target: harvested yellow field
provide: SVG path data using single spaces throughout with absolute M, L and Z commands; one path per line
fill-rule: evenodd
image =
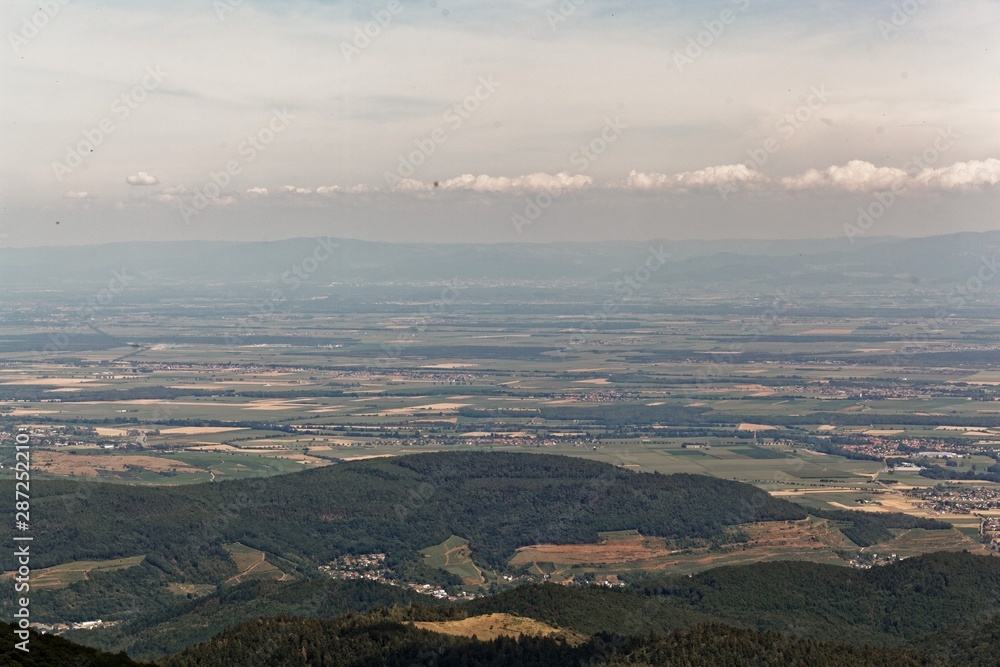
M 853 333 L 854 329 L 852 328 L 829 328 L 827 329 L 820 328 L 803 331 L 801 335 L 847 335 Z
M 58 475 L 69 475 L 73 473 L 78 476 L 97 477 L 100 471 L 107 472 L 124 472 L 129 466 L 142 468 L 154 472 L 184 472 L 188 473 L 201 472 L 201 469 L 179 461 L 143 455 L 102 455 L 74 454 L 44 450 L 39 450 L 33 453 L 34 467 L 45 472 Z
M 206 444 L 186 447 L 185 449 L 192 451 L 205 451 L 228 452 L 236 452 L 241 450 L 231 445 L 225 444 L 219 444 L 213 443 L 211 444 Z
M 340 461 L 354 461 L 372 459 L 381 458 L 385 458 L 397 456 L 397 454 L 379 454 L 377 455 L 364 455 L 345 457 L 340 457 Z
M 94 427 L 97 434 L 101 436 L 122 437 L 127 436 L 127 430 L 123 429 L 103 427 Z
M 424 410 L 441 412 L 458 410 L 459 408 L 466 407 L 471 404 L 465 403 L 443 402 L 437 403 L 389 409 L 382 412 L 388 415 L 392 414 L 399 415 L 412 415 Z
M 92 572 L 121 570 L 138 565 L 144 560 L 145 556 L 139 556 L 129 557 L 105 561 L 76 561 L 34 571 L 31 575 L 32 580 L 31 585 L 38 588 L 63 588 L 80 581 L 88 581 Z M 14 577 L 16 572 L 5 572 L 1 577 L 5 579 Z
M 501 613 L 494 613 L 455 621 L 437 622 L 414 622 L 413 625 L 418 628 L 452 636 L 475 637 L 481 640 L 492 640 L 501 636 L 516 637 L 520 635 L 542 637 L 563 637 L 572 645 L 582 644 L 589 638 L 584 635 L 570 630 L 556 628 L 534 619 Z
M 34 385 L 45 386 L 66 387 L 86 383 L 91 387 L 102 387 L 107 385 L 101 384 L 95 384 L 97 379 L 85 378 L 27 378 L 29 379 L 7 380 L 0 383 L 4 385 Z
M 175 427 L 173 428 L 161 429 L 160 433 L 166 435 L 187 435 L 210 434 L 233 431 L 249 430 L 244 427 Z
M 713 551 L 707 546 L 682 548 L 663 538 L 634 535 L 605 540 L 599 543 L 566 545 L 542 544 L 519 548 L 510 562 L 511 566 L 549 564 L 554 566 L 553 577 L 564 574 L 574 567 L 597 571 L 613 571 L 617 569 L 648 570 L 700 571 L 721 565 L 748 563 L 771 560 L 810 560 L 822 562 L 837 562 L 836 550 L 856 548 L 837 528 L 825 520 L 813 518 L 799 521 L 779 521 L 744 524 L 739 527 L 748 537 L 748 541 L 730 544 L 721 550 Z
M 262 399 L 252 402 L 242 408 L 245 410 L 268 411 L 272 411 L 291 410 L 304 407 L 295 401 Z
M 739 431 L 748 431 L 755 432 L 771 430 L 778 430 L 777 426 L 763 424 L 747 423 L 741 423 L 738 428 Z
M 669 556 L 680 551 L 667 545 L 665 539 L 637 536 L 594 544 L 561 545 L 541 544 L 519 548 L 510 561 L 512 565 L 525 565 L 537 562 L 549 562 L 570 565 L 596 564 L 607 565 L 633 564 Z

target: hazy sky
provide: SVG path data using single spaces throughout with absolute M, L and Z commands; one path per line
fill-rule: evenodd
M 0 239 L 5 245 L 71 244 L 146 239 L 256 239 L 325 235 L 387 240 L 512 241 L 748 237 L 833 237 L 844 243 L 859 235 L 915 235 L 1000 228 L 1000 3 L 993 1 L 810 2 L 790 1 L 663 2 L 584 0 L 369 2 L 220 0 L 141 2 L 77 0 L 7 0 L 0 9 L 5 26 Z

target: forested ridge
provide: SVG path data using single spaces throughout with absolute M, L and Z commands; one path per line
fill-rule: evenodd
M 277 665 L 394 665 L 398 664 L 733 665 L 1000 665 L 1000 559 L 960 553 L 936 553 L 869 570 L 857 570 L 804 562 L 779 562 L 720 568 L 694 576 L 650 577 L 630 589 L 570 588 L 549 584 L 522 587 L 461 605 L 396 607 L 324 620 L 278 619 L 242 625 L 166 661 L 170 667 L 212 667 L 249 651 L 266 656 Z M 585 633 L 591 641 L 572 647 L 557 639 L 499 640 L 474 644 L 467 639 L 425 634 L 408 625 L 410 621 L 458 619 L 492 613 L 509 613 Z M 393 662 L 397 653 L 413 662 Z
M 210 580 L 234 571 L 217 545 L 236 541 L 284 558 L 304 568 L 345 553 L 385 552 L 396 562 L 415 558 L 417 550 L 458 534 L 468 539 L 476 561 L 501 568 L 517 547 L 540 542 L 579 543 L 596 541 L 598 531 L 636 529 L 644 534 L 671 537 L 716 537 L 728 526 L 754 521 L 802 519 L 806 511 L 751 486 L 704 476 L 633 473 L 610 465 L 575 458 L 530 454 L 484 453 L 439 453 L 349 463 L 282 476 L 175 487 L 144 487 L 42 479 L 33 484 L 33 519 L 38 549 L 36 568 L 82 559 L 98 560 L 145 554 L 161 567 L 174 567 L 192 579 Z
M 423 581 L 454 576 L 426 566 L 418 550 L 457 535 L 467 539 L 475 562 L 502 571 L 517 547 L 542 543 L 594 543 L 601 531 L 628 530 L 675 539 L 733 537 L 733 527 L 749 522 L 797 520 L 807 517 L 807 510 L 748 485 L 705 476 L 638 473 L 583 459 L 547 455 L 467 452 L 426 454 L 354 462 L 277 477 L 175 487 L 145 487 L 69 481 L 39 481 L 32 485 L 35 569 L 73 561 L 144 555 L 141 564 L 121 570 L 95 573 L 65 588 L 32 590 L 33 619 L 44 622 L 102 619 L 122 622 L 112 630 L 70 633 L 74 640 L 148 659 L 178 652 L 237 623 L 272 616 L 322 617 L 383 606 L 426 606 L 428 599 L 403 589 L 364 582 L 337 582 L 319 574 L 316 567 L 340 555 L 383 552 L 392 568 Z M 847 619 L 853 609 L 835 596 L 846 585 L 864 588 L 862 574 L 844 568 L 796 563 L 782 568 L 715 570 L 714 579 L 664 579 L 636 574 L 632 592 L 530 586 L 480 600 L 458 613 L 499 611 L 523 614 L 588 634 L 661 633 L 716 622 L 799 634 L 811 640 L 843 640 L 839 634 L 823 635 L 821 618 L 795 612 L 789 622 L 754 582 L 773 580 L 773 590 L 787 590 L 789 571 L 829 593 L 827 616 Z M 860 546 L 888 538 L 892 528 L 947 527 L 942 523 L 891 514 L 832 512 L 824 515 Z M 263 551 L 269 563 L 291 576 L 290 582 L 261 581 L 222 585 L 239 570 L 224 545 L 238 543 Z M 965 609 L 992 609 L 992 585 L 963 592 L 947 607 L 920 608 L 919 598 L 907 599 L 914 613 L 946 614 L 948 618 L 970 618 Z M 851 630 L 874 643 L 892 648 L 940 627 L 909 627 L 906 633 L 883 628 L 862 613 L 865 622 Z M 179 583 L 211 586 L 203 597 L 178 595 L 169 588 Z M 721 595 L 709 582 L 729 581 L 728 595 L 759 593 L 759 599 Z M 895 598 L 873 596 L 866 603 L 871 607 Z M 7 587 L 0 598 L 7 609 L 13 604 Z M 743 571 L 759 578 L 738 582 Z
M 470 602 L 431 604 L 406 592 L 370 582 L 250 582 L 186 604 L 192 614 L 177 622 L 168 612 L 146 626 L 125 624 L 117 638 L 130 638 L 129 652 L 139 658 L 157 658 L 168 667 L 259 664 L 332 667 L 339 665 L 745 665 L 1000 665 L 1000 558 L 962 553 L 935 553 L 864 571 L 806 562 L 774 562 L 722 567 L 691 576 L 633 574 L 629 589 L 579 588 L 548 584 L 524 586 Z M 497 613 L 511 614 L 580 633 L 590 639 L 578 645 L 559 638 L 504 638 L 480 642 L 416 629 L 411 622 L 457 620 Z M 195 628 L 206 635 L 200 645 L 188 646 L 183 640 Z M 11 649 L 0 664 L 63 664 L 22 661 Z M 230 609 L 246 622 L 226 629 L 225 616 Z M 109 653 L 93 665 L 130 665 Z M 72 639 L 93 641 L 99 635 L 79 632 Z M 73 651 L 64 641 L 51 644 L 64 653 Z
M 775 633 L 708 624 L 647 637 L 627 637 L 603 633 L 576 647 L 560 639 L 533 637 L 501 637 L 489 641 L 432 633 L 394 618 L 392 612 L 375 612 L 365 615 L 350 615 L 333 619 L 268 619 L 231 629 L 211 641 L 163 661 L 166 667 L 227 667 L 231 665 L 258 664 L 273 667 L 411 667 L 415 665 L 442 667 L 477 666 L 556 667 L 674 665 L 697 667 L 810 665 L 817 667 L 836 666 L 853 667 L 941 665 L 945 662 L 901 651 L 855 647 L 799 639 Z

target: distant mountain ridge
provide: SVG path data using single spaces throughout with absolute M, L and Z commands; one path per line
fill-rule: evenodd
M 331 238 L 300 238 L 266 242 L 185 241 L 181 242 L 127 242 L 88 246 L 57 246 L 26 248 L 0 248 L 0 284 L 24 288 L 65 288 L 105 284 L 119 274 L 134 286 L 198 286 L 211 289 L 244 284 L 284 286 L 287 291 L 307 282 L 313 288 L 340 282 L 376 284 L 460 281 L 612 281 L 637 269 L 651 256 L 669 255 L 669 260 L 651 273 L 653 283 L 690 284 L 794 281 L 796 285 L 848 283 L 870 286 L 893 281 L 927 281 L 935 283 L 967 279 L 1000 255 L 1000 230 L 980 233 L 966 232 L 922 238 L 860 238 L 852 245 L 846 238 L 766 241 L 761 240 L 608 242 L 602 243 L 403 244 Z

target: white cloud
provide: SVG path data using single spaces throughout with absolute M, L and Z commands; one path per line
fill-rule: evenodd
M 870 162 L 853 160 L 842 166 L 832 166 L 822 170 L 810 169 L 800 174 L 780 179 L 781 186 L 790 190 L 823 189 L 861 192 L 899 188 L 922 188 L 948 190 L 966 190 L 989 186 L 1000 185 L 1000 159 L 990 158 L 983 160 L 973 160 L 955 163 L 949 166 L 940 168 L 926 168 L 914 176 L 909 175 L 905 170 L 893 167 L 877 167 Z
M 69 199 L 87 199 L 91 198 L 90 194 L 86 191 L 67 191 L 63 196 L 64 198 Z
M 440 188 L 447 190 L 466 190 L 476 192 L 504 193 L 537 192 L 545 191 L 554 192 L 559 192 L 584 189 L 594 185 L 591 177 L 577 174 L 572 175 L 561 172 L 553 175 L 545 173 L 534 173 L 517 177 L 510 177 L 466 174 L 440 182 Z
M 676 182 L 675 176 L 659 173 L 644 173 L 631 170 L 623 185 L 626 189 L 637 190 L 652 190 L 672 187 Z
M 859 192 L 886 189 L 906 183 L 909 177 L 905 170 L 891 167 L 877 167 L 872 163 L 861 160 L 852 160 L 842 166 L 831 166 L 823 170 L 810 169 L 800 174 L 783 178 L 780 180 L 782 186 L 790 190 L 818 189 L 836 189 L 852 192 Z
M 290 185 L 273 188 L 256 186 L 209 200 L 213 206 L 232 206 L 242 201 L 277 195 L 276 202 L 312 207 L 331 197 L 414 195 L 424 197 L 447 194 L 472 196 L 484 201 L 491 197 L 513 196 L 544 192 L 559 194 L 596 190 L 641 191 L 666 193 L 679 196 L 708 192 L 726 195 L 742 192 L 773 193 L 793 191 L 816 191 L 862 193 L 893 188 L 935 190 L 973 190 L 1000 184 L 1000 159 L 990 158 L 957 163 L 940 169 L 927 169 L 914 176 L 897 167 L 878 167 L 867 161 L 855 160 L 821 169 L 810 168 L 798 174 L 770 177 L 746 164 L 724 164 L 671 174 L 631 170 L 624 180 L 596 182 L 590 175 L 538 172 L 515 176 L 495 176 L 487 174 L 465 174 L 433 182 L 410 178 L 398 180 L 393 188 L 364 185 L 328 185 L 312 188 Z M 180 185 L 161 189 L 145 199 L 166 204 L 177 204 L 194 190 Z M 86 193 L 69 193 L 64 197 L 80 199 L 91 197 Z M 141 171 L 138 176 L 150 176 Z
M 159 184 L 158 178 L 144 171 L 141 171 L 136 174 L 132 175 L 126 177 L 126 182 L 130 185 L 137 185 L 146 186 Z
M 743 164 L 734 164 L 711 167 L 699 170 L 679 173 L 675 177 L 679 185 L 685 188 L 704 188 L 709 187 L 714 188 L 725 185 L 740 185 L 744 186 L 762 184 L 768 181 L 767 177 L 758 171 Z
M 316 188 L 315 192 L 320 195 L 337 194 L 365 194 L 375 191 L 370 186 L 358 184 L 353 186 L 340 186 L 336 185 L 330 186 L 321 186 Z
M 393 191 L 408 193 L 424 193 L 437 190 L 447 192 L 467 192 L 497 194 L 517 194 L 529 192 L 563 192 L 580 190 L 592 187 L 594 183 L 592 178 L 584 175 L 562 173 L 550 174 L 540 172 L 514 177 L 465 174 L 441 181 L 430 183 L 414 179 L 402 179 L 395 184 Z
M 743 164 L 710 166 L 703 169 L 670 175 L 661 173 L 643 173 L 632 170 L 624 182 L 625 189 L 634 190 L 656 190 L 665 189 L 683 191 L 707 188 L 760 186 L 769 182 L 768 178 L 760 172 Z
M 947 167 L 940 169 L 925 169 L 915 177 L 916 181 L 927 186 L 945 189 L 967 189 L 990 185 L 1000 185 L 1000 159 L 990 158 L 985 160 L 972 160 L 964 162 L 957 162 Z

